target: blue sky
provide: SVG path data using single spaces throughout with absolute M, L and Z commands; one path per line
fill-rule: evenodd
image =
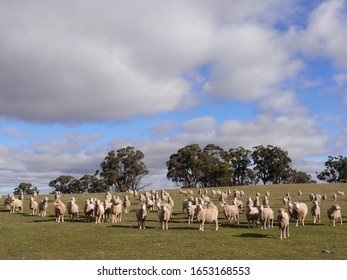
M 131 145 L 144 152 L 149 174 L 145 179 L 150 188 L 168 188 L 173 186 L 166 179 L 166 162 L 170 155 L 185 145 L 196 143 L 203 147 L 211 142 L 226 149 L 241 146 L 248 148 L 258 145 L 276 145 L 289 152 L 294 167 L 313 176 L 324 169 L 324 161 L 331 155 L 346 155 L 347 55 L 347 1 L 276 1 L 272 0 L 256 1 L 147 1 L 122 1 L 85 1 L 22 1 L 0 1 L 0 193 L 10 192 L 22 182 L 30 182 L 44 192 L 49 191 L 48 182 L 62 175 L 72 175 L 77 178 L 94 173 L 108 152 Z

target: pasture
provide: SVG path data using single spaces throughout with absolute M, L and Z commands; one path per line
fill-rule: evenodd
M 146 229 L 138 229 L 135 211 L 140 203 L 134 198 L 130 198 L 132 204 L 129 213 L 123 213 L 121 222 L 115 223 L 107 222 L 100 224 L 84 222 L 83 206 L 85 198 L 96 197 L 104 200 L 104 194 L 62 195 L 62 201 L 66 204 L 71 196 L 75 197 L 80 209 L 80 221 L 70 222 L 65 214 L 65 223 L 56 223 L 53 208 L 53 195 L 39 195 L 35 200 L 39 201 L 45 196 L 49 197 L 49 207 L 46 217 L 31 216 L 29 209 L 29 196 L 25 196 L 24 205 L 24 213 L 11 213 L 3 208 L 5 194 L 0 201 L 0 259 L 5 260 L 159 260 L 293 260 L 347 260 L 347 198 L 338 198 L 337 203 L 341 206 L 344 224 L 337 223 L 335 227 L 330 226 L 326 211 L 334 202 L 331 195 L 339 190 L 347 193 L 347 184 L 311 184 L 307 185 L 291 185 L 243 186 L 220 188 L 222 191 L 238 189 L 244 191 L 246 195 L 242 200 L 244 204 L 243 211 L 240 215 L 240 225 L 227 223 L 217 197 L 212 199 L 211 189 L 208 189 L 208 194 L 219 210 L 219 230 L 215 232 L 213 224 L 206 224 L 204 232 L 199 231 L 199 225 L 195 220 L 193 224 L 187 224 L 187 214 L 182 212 L 182 202 L 186 197 L 179 194 L 179 189 L 168 190 L 175 203 L 172 219 L 169 223 L 169 230 L 162 230 L 158 218 L 157 211 L 150 212 L 147 218 Z M 290 222 L 290 237 L 285 240 L 279 240 L 279 231 L 276 220 L 273 228 L 262 230 L 260 225 L 249 229 L 245 214 L 246 198 L 254 197 L 256 192 L 260 192 L 263 198 L 265 191 L 270 191 L 270 205 L 276 215 L 279 208 L 283 207 L 282 199 L 288 191 L 293 201 L 305 202 L 310 210 L 312 204 L 309 200 L 309 193 L 327 194 L 328 198 L 327 202 L 321 202 L 321 222 L 314 225 L 310 211 L 306 217 L 305 226 L 300 225 L 296 228 L 294 222 Z M 125 193 L 111 193 L 123 199 Z M 299 188 L 304 193 L 300 199 L 297 192 Z M 198 189 L 194 189 L 194 196 L 197 196 Z M 226 201 L 230 204 L 231 198 Z

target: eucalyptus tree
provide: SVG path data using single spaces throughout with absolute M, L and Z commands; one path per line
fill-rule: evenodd
M 32 186 L 32 183 L 22 182 L 18 185 L 19 186 L 15 188 L 13 193 L 16 195 L 20 194 L 22 191 L 24 195 L 30 195 L 34 193 L 35 191 L 38 195 L 39 194 L 39 190 L 35 187 Z
M 144 154 L 140 151 L 135 149 L 134 147 L 128 146 L 128 147 L 119 149 L 115 152 L 114 150 L 110 151 L 103 161 L 100 165 L 102 170 L 100 175 L 104 180 L 105 182 L 113 191 L 124 192 L 128 190 L 139 190 L 144 187 L 140 185 L 142 180 L 144 176 L 148 174 L 148 170 L 146 166 L 142 160 L 144 159 Z
M 340 155 L 338 156 L 329 156 L 327 161 L 325 163 L 325 169 L 317 175 L 317 179 L 331 183 L 346 183 L 347 181 L 347 157 Z
M 75 193 L 80 193 L 79 184 L 79 180 L 70 175 L 62 175 L 57 178 L 49 182 L 49 186 L 55 189 L 53 192 L 56 191 L 58 191 L 64 194 Z
M 270 183 L 277 184 L 285 182 L 289 176 L 291 159 L 289 157 L 287 152 L 278 147 L 270 145 L 265 146 L 261 145 L 259 146 L 253 147 L 252 157 L 254 165 L 254 170 L 258 178 L 265 184 Z
M 232 185 L 247 185 L 255 183 L 255 176 L 254 172 L 251 167 L 252 163 L 252 152 L 249 150 L 242 147 L 234 148 L 229 149 L 228 157 L 230 162 L 230 167 L 232 170 L 231 175 L 232 173 Z
M 198 144 L 191 144 L 179 149 L 177 153 L 172 154 L 169 159 L 166 163 L 168 170 L 167 174 L 167 178 L 176 184 L 177 186 L 185 188 L 194 188 L 199 187 L 200 180 L 201 176 L 201 172 L 203 163 L 201 155 L 202 150 Z

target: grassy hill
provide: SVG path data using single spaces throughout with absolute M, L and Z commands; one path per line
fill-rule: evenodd
M 167 190 L 175 202 L 174 212 L 167 231 L 161 229 L 157 212 L 150 212 L 147 220 L 146 229 L 138 229 L 135 211 L 139 203 L 132 197 L 130 212 L 122 215 L 122 221 L 115 224 L 108 222 L 102 224 L 84 223 L 83 205 L 85 198 L 94 197 L 104 199 L 104 194 L 92 194 L 74 195 L 80 208 L 80 221 L 70 222 L 65 215 L 65 223 L 56 224 L 53 209 L 53 195 L 48 195 L 50 201 L 47 217 L 29 216 L 29 197 L 25 197 L 24 206 L 24 213 L 11 213 L 3 208 L 4 196 L 0 202 L 0 259 L 20 260 L 24 259 L 39 260 L 43 259 L 64 260 L 98 260 L 111 259 L 134 260 L 140 259 L 155 260 L 191 260 L 208 259 L 217 260 L 221 259 L 228 260 L 236 259 L 241 260 L 280 260 L 284 259 L 305 260 L 347 259 L 347 225 L 337 224 L 335 228 L 330 226 L 326 211 L 334 202 L 331 195 L 338 190 L 344 191 L 347 195 L 347 184 L 311 184 L 307 185 L 282 185 L 250 186 L 236 187 L 245 191 L 244 205 L 248 197 L 254 197 L 257 190 L 263 196 L 266 190 L 270 192 L 270 205 L 276 214 L 278 209 L 284 206 L 282 200 L 285 194 L 289 192 L 293 200 L 305 202 L 310 209 L 309 194 L 314 193 L 324 194 L 328 195 L 328 200 L 321 203 L 322 218 L 319 224 L 314 225 L 310 213 L 306 217 L 305 226 L 295 227 L 294 223 L 290 223 L 290 238 L 286 240 L 279 240 L 279 230 L 275 221 L 274 228 L 262 230 L 260 226 L 249 228 L 246 220 L 245 211 L 240 215 L 240 225 L 227 223 L 217 198 L 212 198 L 211 189 L 208 189 L 211 200 L 219 207 L 219 230 L 215 232 L 213 224 L 206 224 L 204 232 L 199 231 L 199 226 L 196 222 L 192 224 L 187 224 L 187 214 L 182 212 L 182 202 L 185 197 L 180 195 L 178 189 Z M 347 198 L 338 198 L 337 203 L 341 206 L 345 224 L 347 221 Z M 72 195 L 62 195 L 62 201 L 66 204 Z M 304 195 L 299 199 L 297 192 L 300 188 Z M 126 193 L 111 193 L 122 198 Z M 233 187 L 225 187 L 222 191 L 236 189 Z M 36 200 L 41 200 L 44 195 L 39 195 Z M 197 195 L 196 189 L 193 195 Z

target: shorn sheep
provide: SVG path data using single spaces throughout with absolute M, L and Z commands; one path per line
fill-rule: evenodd
M 197 220 L 199 223 L 199 229 L 200 231 L 204 231 L 204 225 L 206 222 L 209 223 L 215 223 L 215 229 L 217 232 L 218 228 L 218 211 L 217 207 L 205 208 L 203 208 L 203 205 L 199 204 L 196 207 L 196 216 Z
M 272 209 L 269 207 L 264 207 L 262 204 L 259 209 L 259 218 L 263 225 L 261 229 L 266 229 L 266 227 L 271 228 L 269 227 L 273 228 L 274 217 L 274 213 Z
M 196 206 L 192 201 L 188 201 L 187 211 L 188 217 L 188 224 L 194 223 L 193 222 L 195 216 L 195 212 Z
M 123 208 L 122 205 L 122 200 L 118 197 L 116 197 L 112 199 L 111 213 L 112 217 L 112 223 L 118 223 L 116 222 L 121 221 Z
M 302 202 L 295 202 L 294 204 L 293 202 L 293 207 L 292 211 L 293 217 L 296 222 L 296 226 L 298 226 L 298 224 L 300 221 L 303 226 L 305 225 L 304 223 L 306 216 L 308 212 L 308 209 L 306 204 Z
M 129 213 L 129 209 L 131 205 L 131 203 L 128 197 L 129 196 L 124 196 L 123 205 L 124 209 L 124 213 Z
M 10 213 L 15 213 L 17 211 L 23 213 L 23 203 L 22 199 L 16 198 L 13 196 L 11 196 L 10 205 L 9 203 L 10 207 Z
M 280 232 L 280 238 L 281 240 L 285 239 L 290 236 L 289 233 L 289 216 L 285 209 L 282 208 L 278 210 L 277 221 Z
M 327 215 L 330 221 L 330 225 L 333 226 L 335 226 L 335 223 L 337 219 L 339 219 L 342 226 L 342 220 L 341 207 L 337 204 L 333 204 L 327 211 Z
M 95 206 L 92 200 L 91 199 L 87 199 L 86 201 L 85 199 L 84 206 L 85 222 L 91 222 L 91 218 L 94 214 Z
M 53 204 L 54 208 L 55 215 L 56 217 L 56 222 L 61 223 L 59 222 L 64 222 L 64 217 L 66 209 L 66 207 L 64 203 L 59 199 L 56 199 Z
M 39 202 L 35 201 L 34 197 L 30 197 L 29 207 L 30 211 L 30 213 L 32 216 L 37 215 L 38 209 L 38 203 Z
M 313 223 L 316 224 L 318 218 L 318 222 L 320 223 L 320 207 L 318 201 L 314 200 L 316 201 L 312 201 L 312 206 L 310 210 L 312 210 L 309 212 L 311 212 L 313 219 Z
M 147 211 L 146 205 L 147 204 L 143 203 L 139 205 L 139 206 L 136 210 L 136 216 L 138 223 L 138 227 L 141 229 L 145 229 L 145 224 L 148 212 Z
M 252 223 L 252 228 L 256 223 L 256 226 L 259 219 L 259 212 L 258 208 L 253 206 L 253 203 L 251 199 L 248 199 L 246 209 L 246 216 L 248 223 L 248 227 L 250 228 Z

